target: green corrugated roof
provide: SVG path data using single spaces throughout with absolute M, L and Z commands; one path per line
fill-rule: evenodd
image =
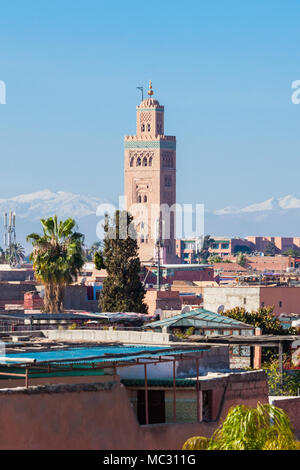
M 173 387 L 174 383 L 173 384 L 173 379 L 148 379 L 147 382 L 147 386 L 150 387 Z M 196 380 L 195 380 L 188 378 L 183 378 L 179 379 L 176 379 L 176 387 L 195 387 L 196 385 Z M 126 386 L 133 386 L 144 387 L 145 385 L 145 380 L 143 379 L 122 379 L 120 382 Z
M 184 313 L 159 321 L 147 324 L 144 328 L 158 328 L 174 326 L 183 327 L 190 327 L 192 326 L 198 328 L 205 327 L 216 328 L 233 327 L 239 329 L 250 329 L 254 328 L 247 324 L 242 322 L 207 310 L 202 308 L 200 308 Z

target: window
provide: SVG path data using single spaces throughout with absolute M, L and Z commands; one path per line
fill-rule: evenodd
M 148 390 L 148 408 L 149 424 L 160 423 L 165 423 L 165 392 L 162 390 Z M 137 417 L 140 425 L 146 424 L 145 403 L 145 390 L 137 390 Z
M 165 178 L 165 187 L 171 187 L 172 185 L 172 179 L 170 175 L 166 175 Z
M 141 126 L 141 131 L 144 132 L 145 130 L 145 126 L 143 123 Z
M 142 158 L 138 157 L 136 162 L 136 166 L 141 166 L 141 159 Z
M 138 203 L 141 203 L 142 201 L 142 200 L 141 196 L 138 196 Z
M 150 157 L 149 160 L 149 167 L 153 166 L 152 165 L 152 157 Z
M 244 305 L 246 305 L 247 299 L 245 297 L 243 300 Z
M 279 301 L 279 307 L 282 307 L 282 301 Z
M 150 132 L 151 128 L 150 124 L 148 122 L 147 127 L 147 131 Z
M 229 243 L 221 243 L 221 249 L 229 249 Z
M 164 152 L 163 154 L 162 163 L 163 168 L 173 168 L 173 158 L 172 153 L 168 152 Z
M 133 156 L 130 160 L 130 167 L 133 167 L 134 160 Z
M 147 166 L 147 159 L 145 156 L 143 159 L 143 166 Z
M 147 203 L 147 196 L 145 194 L 144 199 L 144 203 Z

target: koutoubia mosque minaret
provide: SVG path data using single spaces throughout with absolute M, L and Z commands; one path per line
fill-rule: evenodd
M 157 255 L 156 240 L 157 242 L 159 221 L 161 229 L 164 234 L 160 251 L 161 263 L 174 263 L 176 258 L 175 251 L 175 213 L 173 209 L 168 215 L 164 208 L 173 206 L 176 202 L 176 136 L 165 136 L 164 125 L 164 107 L 153 96 L 154 92 L 150 80 L 148 95 L 136 108 L 136 135 L 125 136 L 125 192 L 126 208 L 134 217 L 137 233 L 140 259 L 142 263 L 155 262 Z

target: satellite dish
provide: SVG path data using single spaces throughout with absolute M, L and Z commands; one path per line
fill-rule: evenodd
M 159 309 L 156 309 L 153 315 L 153 316 L 157 316 L 157 315 L 161 318 L 162 313 L 162 309 L 158 308 Z
M 224 305 L 220 305 L 217 310 L 218 315 L 219 314 L 223 313 L 225 308 Z
M 39 296 L 43 299 L 45 295 L 45 290 L 44 286 L 37 286 L 36 289 L 38 292 Z
M 181 314 L 187 313 L 191 311 L 191 310 L 190 306 L 186 305 L 188 306 L 183 307 L 181 311 Z

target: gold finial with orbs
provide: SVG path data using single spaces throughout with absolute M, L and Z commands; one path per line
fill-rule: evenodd
M 152 82 L 150 79 L 149 84 L 148 96 L 149 94 L 150 98 L 154 93 L 152 89 Z

